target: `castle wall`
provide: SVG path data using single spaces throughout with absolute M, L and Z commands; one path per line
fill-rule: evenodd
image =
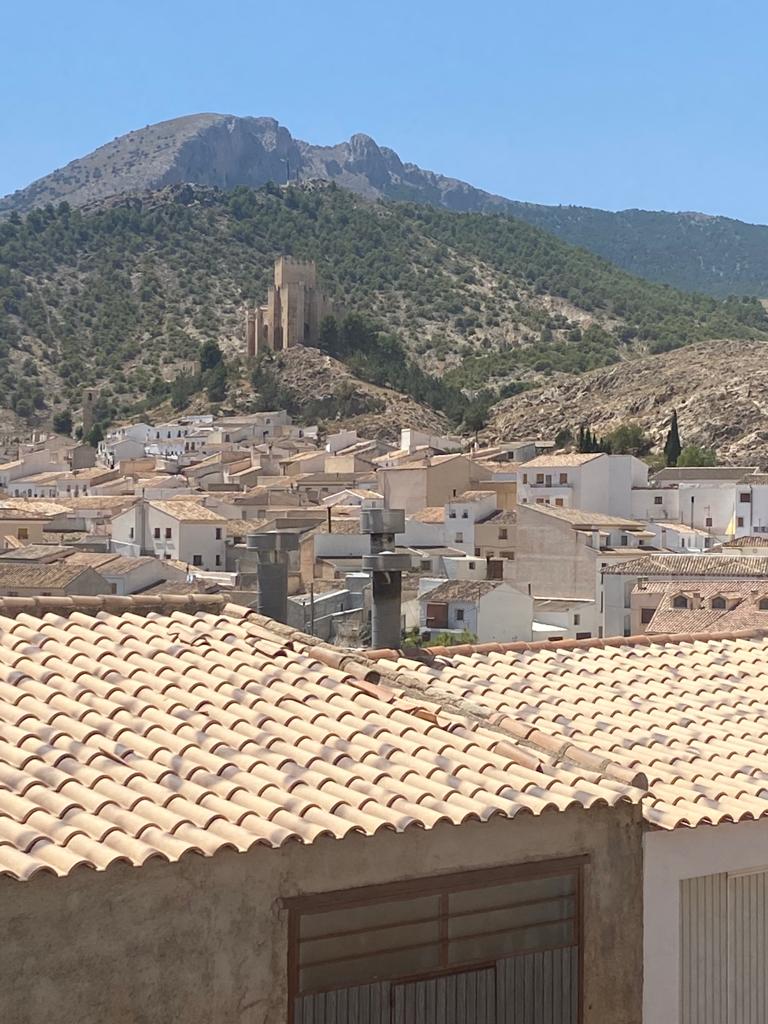
M 274 286 L 269 288 L 267 304 L 247 313 L 246 322 L 246 353 L 249 358 L 268 350 L 278 351 L 299 345 L 316 343 L 319 338 L 320 325 L 324 317 L 332 313 L 332 304 L 318 289 L 315 263 L 311 261 L 296 261 L 288 257 L 281 257 L 275 262 L 274 275 Z

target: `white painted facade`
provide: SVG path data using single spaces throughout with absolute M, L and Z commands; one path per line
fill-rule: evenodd
M 681 1018 L 681 883 L 687 879 L 726 872 L 731 873 L 768 869 L 768 820 L 757 820 L 734 824 L 702 825 L 695 828 L 679 828 L 671 831 L 657 830 L 645 832 L 644 846 L 644 1024 L 679 1024 Z
M 632 489 L 647 485 L 648 467 L 642 460 L 630 455 L 609 455 L 601 453 L 578 465 L 571 465 L 566 457 L 559 464 L 557 455 L 548 457 L 546 465 L 522 465 L 517 471 L 517 497 L 520 504 L 547 504 L 598 512 L 621 517 L 632 518 Z

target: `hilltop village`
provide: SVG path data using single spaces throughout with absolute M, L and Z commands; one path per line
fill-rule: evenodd
M 434 1024 L 444 1021 L 613 1024 L 721 1022 L 718 1007 L 762 999 L 766 931 L 756 927 L 768 894 L 768 751 L 765 744 L 765 666 L 768 655 L 768 476 L 757 465 L 652 467 L 640 457 L 563 445 L 548 437 L 511 437 L 494 444 L 402 426 L 397 442 L 294 421 L 284 408 L 238 415 L 199 414 L 93 431 L 99 391 L 87 389 L 78 437 L 38 434 L 8 449 L 0 468 L 0 925 L 9 937 L 0 996 L 2 1020 L 246 1022 Z M 314 264 L 278 259 L 267 303 L 245 312 L 246 359 L 311 343 L 330 305 L 317 286 Z M 68 984 L 41 988 L 39 967 Z

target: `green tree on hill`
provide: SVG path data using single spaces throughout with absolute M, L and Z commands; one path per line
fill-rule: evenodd
M 689 445 L 683 448 L 676 464 L 679 467 L 711 467 L 718 465 L 716 454 L 714 450 L 701 447 L 694 445 Z
M 677 412 L 673 409 L 672 419 L 663 450 L 666 464 L 668 466 L 676 466 L 681 455 L 682 449 L 679 433 L 678 424 Z

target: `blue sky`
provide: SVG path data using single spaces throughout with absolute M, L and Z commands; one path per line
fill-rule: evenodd
M 424 0 L 291 2 L 170 0 L 5 2 L 0 71 L 0 195 L 15 189 L 122 133 L 151 122 L 199 111 L 275 116 L 299 138 L 329 144 L 362 130 L 409 160 L 516 199 L 617 208 L 697 210 L 767 223 L 768 5 L 762 0 L 507 0 L 476 3 Z

